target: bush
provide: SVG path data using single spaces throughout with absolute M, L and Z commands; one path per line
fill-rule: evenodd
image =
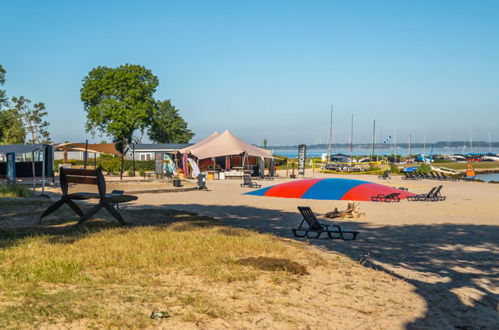
M 134 169 L 129 169 L 128 172 L 128 176 L 131 177 L 135 177 L 135 171 L 132 170 Z
M 140 171 L 139 169 L 139 174 L 141 177 L 145 177 L 145 172 L 142 168 Z
M 100 166 L 105 173 L 119 173 L 121 165 L 121 158 L 107 155 L 101 155 L 97 160 L 97 166 Z M 155 160 L 141 161 L 135 160 L 135 170 L 153 171 L 155 168 Z M 133 168 L 133 160 L 124 160 L 124 171 L 127 171 Z M 68 163 L 74 166 L 79 166 L 83 167 L 85 161 L 79 160 L 68 160 L 67 164 Z M 59 165 L 63 163 L 63 160 L 54 160 L 54 170 L 58 172 Z M 93 167 L 94 163 L 94 159 L 89 159 L 86 165 Z
M 416 171 L 416 172 L 424 174 L 429 174 L 431 171 L 431 166 L 428 164 L 424 163 L 420 165 Z
M 16 184 L 12 184 L 14 185 L 1 185 L 0 188 L 0 196 L 7 197 L 32 197 L 34 196 L 33 191 L 32 191 L 26 187 L 27 186 Z

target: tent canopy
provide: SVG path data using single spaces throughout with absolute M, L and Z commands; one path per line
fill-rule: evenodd
M 25 154 L 35 152 L 33 151 L 43 150 L 43 144 L 38 144 L 22 145 L 18 144 L 16 145 L 0 145 L 0 154 L 4 154 L 13 152 L 17 154 Z
M 114 143 L 105 143 L 103 144 L 88 144 L 87 152 L 94 153 L 104 153 L 118 156 L 122 155 L 116 150 Z M 69 151 L 85 151 L 85 143 L 63 143 L 56 146 L 54 150 L 58 151 L 62 150 Z
M 269 159 L 273 158 L 271 154 L 271 151 L 259 148 L 249 144 L 237 138 L 228 130 L 227 130 L 220 134 L 214 133 L 205 139 L 189 147 L 179 150 L 182 153 L 189 153 L 198 158 L 199 159 L 205 159 L 215 157 L 246 154 L 247 156 L 261 157 Z

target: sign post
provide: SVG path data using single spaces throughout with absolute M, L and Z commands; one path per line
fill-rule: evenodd
M 305 174 L 306 153 L 306 145 L 302 144 L 298 146 L 298 175 L 300 175 L 304 176 Z
M 16 170 L 15 157 L 15 153 L 11 152 L 12 153 L 6 153 L 6 170 L 7 184 L 15 184 L 16 182 Z

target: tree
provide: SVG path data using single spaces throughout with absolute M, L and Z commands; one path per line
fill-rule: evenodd
M 0 112 L 0 144 L 23 144 L 25 140 L 26 133 L 23 126 L 23 123 L 18 113 L 14 110 L 4 110 Z
M 264 148 L 267 149 L 268 144 L 268 140 L 265 138 L 264 137 L 263 144 Z
M 160 143 L 188 143 L 195 134 L 187 128 L 187 122 L 180 116 L 179 111 L 171 104 L 170 100 L 166 100 L 157 102 L 157 105 L 152 118 L 152 123 L 147 134 L 151 140 Z
M 123 154 L 125 145 L 131 143 L 133 132 L 138 129 L 142 131 L 150 124 L 155 105 L 153 95 L 159 83 L 158 79 L 151 71 L 140 65 L 126 64 L 115 68 L 104 67 L 100 66 L 90 71 L 88 75 L 83 79 L 83 85 L 81 89 L 81 99 L 84 105 L 84 109 L 87 113 L 86 131 L 95 134 L 96 130 L 111 137 Z M 123 155 L 121 174 L 123 170 Z
M 31 144 L 42 143 L 50 143 L 50 134 L 48 130 L 49 123 L 43 119 L 49 113 L 45 110 L 45 106 L 43 102 L 37 103 L 30 107 L 31 100 L 27 99 L 22 96 L 12 98 L 13 106 L 12 112 L 17 114 L 22 122 L 25 132 L 28 136 L 27 143 Z
M 84 78 L 81 90 L 81 99 L 84 105 L 84 109 L 87 113 L 86 131 L 95 134 L 96 130 L 111 137 L 116 142 L 131 143 L 133 132 L 138 129 L 144 130 L 150 122 L 151 115 L 154 109 L 155 103 L 153 95 L 159 82 L 157 77 L 153 75 L 151 71 L 142 66 L 125 64 L 114 69 L 100 66 L 90 71 L 88 75 Z
M 6 92 L 5 90 L 0 89 L 0 109 L 1 111 L 2 107 L 7 105 L 7 101 Z M 4 85 L 6 80 L 5 79 L 6 72 L 3 67 L 4 66 L 0 65 L 0 86 L 2 86 Z

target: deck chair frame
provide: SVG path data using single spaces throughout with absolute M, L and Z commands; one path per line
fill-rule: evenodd
M 292 231 L 295 237 L 315 239 L 319 239 L 323 233 L 326 233 L 328 238 L 333 239 L 351 240 L 355 240 L 359 232 L 343 229 L 338 225 L 333 225 L 335 224 L 328 225 L 320 223 L 313 212 L 309 207 L 298 207 L 299 211 L 303 217 L 303 218 L 298 228 L 293 228 Z

